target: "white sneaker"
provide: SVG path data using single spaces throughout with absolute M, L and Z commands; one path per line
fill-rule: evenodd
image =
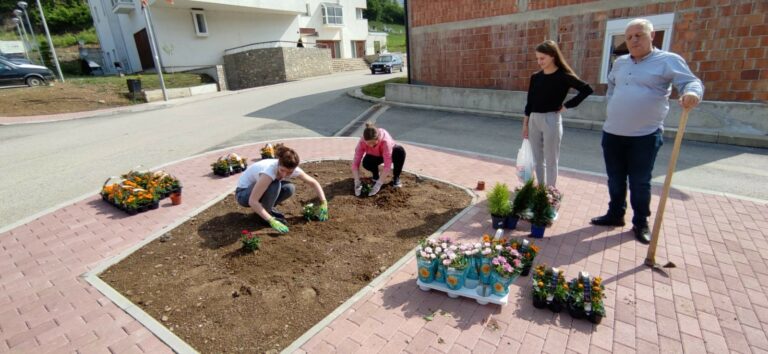
M 369 193 L 368 196 L 373 196 L 377 194 L 380 190 L 382 186 L 382 184 L 378 182 L 376 182 Z

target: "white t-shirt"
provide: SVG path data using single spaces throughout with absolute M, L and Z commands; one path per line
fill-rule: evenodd
M 260 175 L 264 174 L 270 177 L 274 180 L 276 179 L 278 167 L 278 159 L 263 159 L 249 166 L 244 173 L 240 176 L 237 187 L 240 188 L 248 188 L 257 182 Z M 298 165 L 291 175 L 286 177 L 285 179 L 296 178 L 303 171 Z

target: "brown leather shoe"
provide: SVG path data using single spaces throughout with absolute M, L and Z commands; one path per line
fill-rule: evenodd
M 590 222 L 592 225 L 603 226 L 624 226 L 625 224 L 623 218 L 617 218 L 610 216 L 608 214 L 598 217 L 592 218 Z

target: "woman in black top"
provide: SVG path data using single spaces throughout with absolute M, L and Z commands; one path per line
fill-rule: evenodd
M 542 70 L 533 74 L 530 81 L 523 125 L 523 137 L 530 140 L 535 161 L 535 169 L 538 183 L 542 185 L 556 186 L 560 145 L 563 131 L 561 114 L 568 108 L 576 107 L 588 96 L 594 91 L 587 83 L 579 79 L 564 59 L 556 43 L 551 40 L 547 40 L 536 47 L 536 60 Z M 578 90 L 578 95 L 563 103 L 570 87 Z

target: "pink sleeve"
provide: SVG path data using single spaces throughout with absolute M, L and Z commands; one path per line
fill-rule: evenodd
M 384 169 L 383 173 L 387 173 L 391 171 L 392 165 L 392 158 L 391 156 L 394 145 L 391 139 L 382 139 L 380 145 L 380 149 L 381 155 L 384 161 Z
M 365 148 L 365 142 L 361 139 L 358 143 L 355 149 L 355 153 L 353 159 L 352 165 L 352 169 L 357 170 L 359 170 L 361 162 L 362 159 L 364 154 Z

